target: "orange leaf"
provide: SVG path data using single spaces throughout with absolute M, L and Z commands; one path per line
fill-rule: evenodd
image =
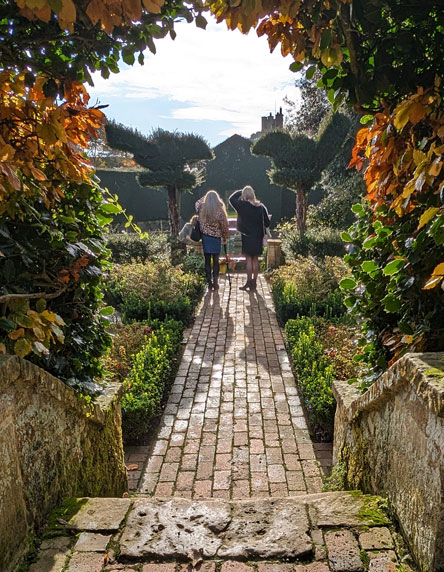
M 8 337 L 13 340 L 16 340 L 23 337 L 25 333 L 24 328 L 19 328 L 13 331 L 8 334 Z
M 137 464 L 130 464 L 125 468 L 129 471 L 139 470 L 137 469 L 139 469 L 139 465 Z
M 426 113 L 424 106 L 417 102 L 416 102 L 411 105 L 408 115 L 410 121 L 412 124 L 416 124 L 421 121 L 425 117 Z

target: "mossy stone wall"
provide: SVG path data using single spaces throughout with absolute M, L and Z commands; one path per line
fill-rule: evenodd
M 41 527 L 50 511 L 66 497 L 93 496 L 121 496 L 127 489 L 127 477 L 124 463 L 121 431 L 120 386 L 116 384 L 112 385 L 88 408 L 83 405 L 73 391 L 56 378 L 29 362 L 15 356 L 0 356 L 0 571 L 11 571 L 27 549 L 27 538 Z
M 421 354 L 408 354 L 399 360 L 362 396 L 355 387 L 339 382 L 334 383 L 334 392 L 337 403 L 334 442 L 334 461 L 339 464 L 346 488 L 361 490 L 387 497 L 391 507 L 394 511 L 421 571 L 430 572 L 444 569 L 444 353 L 425 353 Z

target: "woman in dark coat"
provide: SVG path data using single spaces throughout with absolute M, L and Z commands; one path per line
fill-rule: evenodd
M 240 288 L 242 290 L 255 290 L 259 271 L 259 262 L 258 257 L 262 254 L 263 246 L 263 240 L 266 230 L 270 224 L 270 216 L 265 206 L 256 199 L 254 189 L 250 186 L 245 186 L 242 190 L 236 191 L 230 196 L 229 201 L 231 205 L 237 212 L 237 228 L 241 234 L 242 238 L 242 252 L 246 258 L 247 283 Z

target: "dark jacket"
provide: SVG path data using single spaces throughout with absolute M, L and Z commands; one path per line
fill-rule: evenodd
M 250 202 L 241 199 L 242 190 L 237 190 L 229 197 L 229 201 L 232 207 L 236 210 L 238 215 L 237 220 L 237 229 L 243 234 L 247 236 L 261 237 L 265 236 L 264 227 L 268 228 L 270 224 L 270 220 L 268 212 L 265 206 L 261 202 L 257 207 Z

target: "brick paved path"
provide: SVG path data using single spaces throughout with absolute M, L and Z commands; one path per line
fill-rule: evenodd
M 139 492 L 144 494 L 196 498 L 212 498 L 278 497 L 321 491 L 322 481 L 280 329 L 277 322 L 269 287 L 264 278 L 260 277 L 257 293 L 239 291 L 246 275 L 232 275 L 230 285 L 227 279 L 222 279 L 220 291 L 206 294 L 189 336 L 182 359 L 158 432 L 154 448 L 140 480 Z M 138 456 L 128 455 L 127 462 L 141 462 L 145 454 L 138 448 Z M 134 486 L 141 474 L 136 471 L 129 474 Z

